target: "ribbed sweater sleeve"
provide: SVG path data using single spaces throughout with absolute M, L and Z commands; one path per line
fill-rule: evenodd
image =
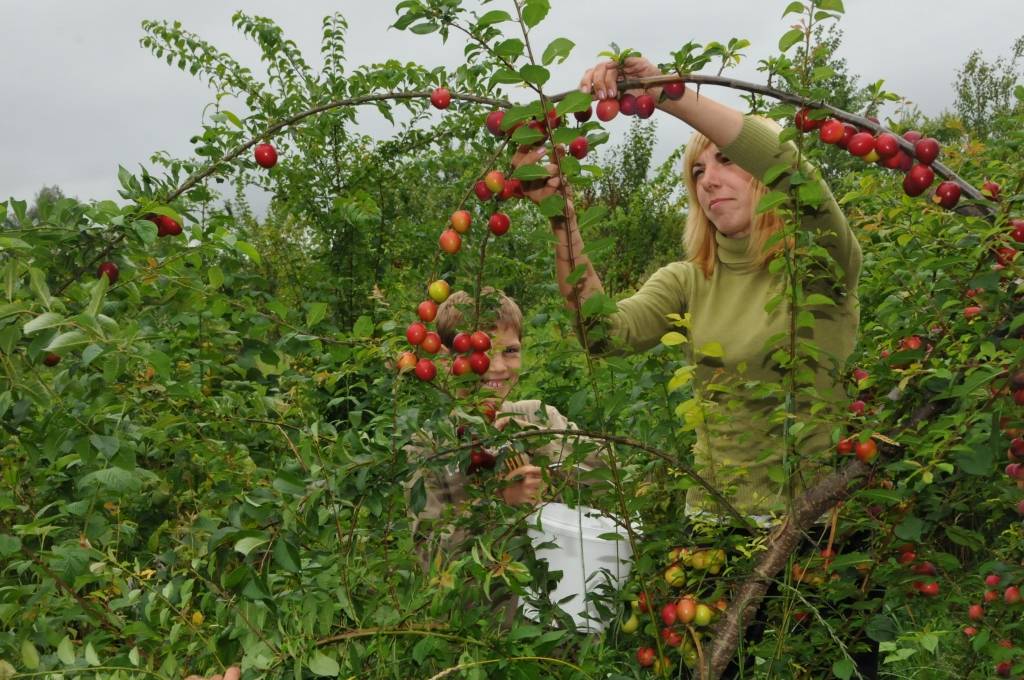
M 655 346 L 663 335 L 674 327 L 668 318 L 669 314 L 684 314 L 687 308 L 687 296 L 692 290 L 693 267 L 690 263 L 676 262 L 665 266 L 656 271 L 634 295 L 617 303 L 617 310 L 607 321 L 610 341 L 592 344 L 591 350 L 598 353 L 612 353 L 616 351 L 641 352 Z
M 805 228 L 813 230 L 818 234 L 818 243 L 827 250 L 843 271 L 847 291 L 855 291 L 860 272 L 862 259 L 861 248 L 844 215 L 825 181 L 819 177 L 818 181 L 826 199 L 817 211 L 805 212 L 800 224 Z M 756 178 L 763 180 L 767 169 L 782 163 L 787 163 L 793 167 L 799 151 L 791 141 L 780 144 L 778 130 L 767 121 L 747 115 L 744 121 L 740 136 L 720 152 Z M 792 172 L 785 172 L 769 187 L 773 190 L 787 191 Z M 811 164 L 804 160 L 801 166 L 803 176 L 812 177 L 818 173 Z

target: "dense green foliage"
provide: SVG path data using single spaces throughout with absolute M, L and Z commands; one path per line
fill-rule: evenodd
M 50 192 L 34 206 L 8 199 L 0 247 L 0 677 L 180 677 L 240 663 L 248 677 L 430 678 L 447 677 L 643 677 L 633 652 L 657 637 L 656 611 L 632 637 L 618 623 L 641 590 L 659 604 L 675 592 L 661 577 L 673 545 L 725 546 L 729 562 L 720 577 L 691 572 L 686 588 L 712 601 L 750 572 L 752 548 L 682 516 L 695 396 L 678 378 L 683 354 L 669 342 L 639 357 L 592 360 L 581 349 L 554 283 L 548 219 L 525 201 L 506 202 L 513 230 L 482 247 L 486 210 L 471 195 L 472 183 L 493 164 L 499 144 L 481 124 L 490 107 L 461 100 L 438 116 L 423 97 L 381 97 L 369 103 L 395 122 L 395 136 L 382 141 L 359 134 L 352 105 L 332 107 L 272 136 L 282 161 L 269 173 L 232 150 L 288 117 L 333 100 L 448 87 L 455 93 L 505 100 L 504 84 L 541 83 L 573 44 L 557 39 L 531 67 L 516 17 L 497 9 L 476 17 L 454 0 L 408 0 L 399 4 L 397 27 L 415 34 L 470 35 L 465 65 L 453 72 L 391 62 L 346 69 L 343 16 L 323 21 L 324 70 L 316 74 L 271 20 L 237 14 L 234 24 L 262 48 L 265 80 L 179 25 L 146 23 L 143 46 L 252 108 L 243 121 L 219 104 L 196 137 L 193 159 L 154 158 L 163 171 L 120 172 L 122 202 L 83 202 Z M 892 121 L 900 131 L 911 124 L 944 142 L 942 160 L 975 187 L 990 178 L 1004 188 L 993 220 L 969 217 L 902 195 L 898 174 L 859 162 L 806 136 L 800 146 L 822 168 L 864 248 L 861 339 L 854 362 L 871 376 L 848 389 L 868 402 L 866 413 L 832 424 L 835 442 L 848 434 L 895 432 L 920 406 L 937 401 L 946 409 L 899 435 L 904 457 L 880 462 L 869 486 L 845 503 L 838 515 L 839 535 L 868 535 L 863 545 L 830 564 L 834 579 L 811 585 L 785 573 L 758 654 L 769 669 L 805 669 L 809 677 L 851 677 L 849 633 L 864 627 L 879 642 L 891 677 L 990 677 L 996 662 L 1011 660 L 1024 673 L 1022 605 L 992 603 L 974 638 L 962 634 L 968 604 L 981 601 L 986 573 L 1000 573 L 1003 586 L 1024 581 L 1024 531 L 1015 508 L 1023 492 L 1002 473 L 1009 440 L 1024 423 L 1006 382 L 1023 360 L 1020 262 L 994 269 L 993 248 L 1011 246 L 1009 220 L 1024 213 L 1022 88 L 1012 78 L 994 81 L 1007 103 L 981 124 L 949 117 Z M 599 474 L 607 493 L 565 488 L 565 494 L 643 525 L 629 586 L 599 602 L 612 624 L 601 637 L 569 632 L 563 612 L 541 598 L 539 619 L 500 628 L 493 602 L 545 589 L 551 579 L 521 530 L 528 512 L 489 504 L 473 517 L 477 547 L 421 568 L 407 513 L 420 502 L 406 445 L 429 432 L 439 454 L 427 465 L 467 464 L 455 425 L 498 439 L 469 400 L 454 400 L 450 382 L 426 385 L 392 369 L 427 283 L 440 275 L 460 290 L 493 284 L 517 298 L 525 309 L 525 372 L 516 397 L 545 399 L 585 430 L 627 437 L 649 447 L 612 446 L 613 471 Z M 679 154 L 652 168 L 656 124 L 638 122 L 597 161 L 568 162 L 589 251 L 612 297 L 627 295 L 660 265 L 679 258 L 686 202 L 678 181 Z M 835 55 L 840 39 L 811 26 L 764 63 L 781 88 L 863 111 L 891 98 L 878 84 L 861 89 Z M 474 213 L 474 229 L 456 258 L 437 253 L 437 236 L 450 213 L 462 204 Z M 923 577 L 898 561 L 904 547 L 936 566 L 941 596 L 921 597 L 910 584 Z M 266 220 L 257 220 L 238 196 L 249 183 L 266 187 L 274 197 Z M 171 215 L 185 226 L 180 237 L 158 238 L 149 213 Z M 547 0 L 527 0 L 518 6 L 528 27 L 545 19 Z M 817 0 L 801 11 L 833 18 L 842 12 L 837 0 Z M 114 285 L 93 275 L 100 260 L 114 260 L 122 271 Z M 168 201 L 189 176 L 213 165 L 213 172 Z M 599 146 L 606 138 L 593 120 L 579 127 Z M 786 118 L 795 109 L 756 101 L 760 110 Z M 674 677 L 688 677 L 677 653 L 666 650 Z M 921 350 L 900 350 L 900 340 L 915 334 L 925 341 Z M 983 310 L 975 319 L 962 314 L 972 298 Z M 802 358 L 788 358 L 797 386 Z M 801 202 L 820 200 L 793 183 Z M 510 108 L 524 118 L 542 108 Z

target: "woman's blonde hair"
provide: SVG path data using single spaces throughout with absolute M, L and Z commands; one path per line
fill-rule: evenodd
M 683 238 L 686 261 L 692 262 L 698 266 L 707 278 L 711 278 L 715 267 L 717 246 L 715 238 L 716 229 L 697 201 L 696 183 L 692 175 L 693 164 L 712 143 L 704 134 L 694 131 L 687 144 L 683 158 L 683 176 L 689 199 L 689 208 Z M 751 215 L 751 229 L 748 253 L 752 255 L 759 266 L 765 266 L 782 248 L 780 242 L 766 248 L 767 241 L 784 225 L 781 219 L 773 209 L 764 213 Z M 751 177 L 752 211 L 769 189 L 757 177 Z

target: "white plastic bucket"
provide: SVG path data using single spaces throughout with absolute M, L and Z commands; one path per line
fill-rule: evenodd
M 568 597 L 573 598 L 558 605 L 574 619 L 578 629 L 599 633 L 605 628 L 604 622 L 596 619 L 597 613 L 592 603 L 586 600 L 586 595 L 607 583 L 616 591 L 623 586 L 630 573 L 632 562 L 632 551 L 625 530 L 595 509 L 583 506 L 573 508 L 561 503 L 548 503 L 528 518 L 528 533 L 535 548 L 537 557 L 547 560 L 551 571 L 561 571 L 563 575 L 557 586 L 550 594 L 551 601 L 556 603 Z M 532 620 L 537 620 L 538 610 L 526 605 L 523 613 Z M 599 538 L 601 534 L 617 533 L 623 540 Z M 554 543 L 555 547 L 538 547 L 549 542 Z M 592 618 L 585 618 L 585 612 Z

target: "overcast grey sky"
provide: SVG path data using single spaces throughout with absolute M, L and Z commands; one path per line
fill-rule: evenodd
M 66 193 L 84 199 L 116 198 L 118 163 L 134 171 L 155 151 L 163 150 L 181 158 L 192 152 L 188 139 L 200 129 L 203 108 L 215 93 L 196 77 L 160 61 L 139 45 L 142 19 L 174 19 L 261 75 L 257 47 L 233 28 L 229 17 L 237 10 L 274 19 L 298 45 L 309 63 L 318 68 L 321 19 L 340 11 L 350 23 L 347 54 L 351 66 L 394 58 L 430 66 L 460 64 L 463 45 L 457 38 L 442 46 L 437 35 L 419 36 L 390 29 L 397 0 L 304 0 L 300 2 L 183 0 L 172 3 L 153 0 L 0 0 L 0 24 L 5 30 L 0 46 L 0 81 L 3 85 L 3 160 L 0 164 L 0 196 L 30 199 L 43 184 L 59 184 Z M 845 38 L 841 54 L 864 83 L 884 78 L 887 88 L 907 97 L 930 115 L 952 107 L 954 73 L 973 49 L 982 48 L 989 59 L 1008 54 L 1014 39 L 1024 32 L 1024 2 L 1019 0 L 846 0 Z M 639 49 L 657 62 L 689 40 L 704 42 L 740 37 L 752 41 L 745 62 L 728 73 L 740 79 L 764 80 L 756 70 L 757 61 L 773 53 L 788 24 L 779 18 L 788 0 L 718 0 L 698 3 L 679 0 L 551 0 L 553 11 L 531 39 L 543 46 L 557 35 L 577 43 L 570 60 L 554 69 L 550 90 L 570 89 L 609 41 Z M 690 131 L 677 121 L 660 121 L 658 157 L 685 141 Z M 389 126 L 374 113 L 362 117 L 367 133 L 388 137 Z M 739 100 L 728 91 L 718 90 L 711 96 L 739 105 Z M 619 119 L 611 123 L 612 134 L 622 134 L 627 123 Z M 507 7 L 508 0 L 495 0 L 486 9 Z

